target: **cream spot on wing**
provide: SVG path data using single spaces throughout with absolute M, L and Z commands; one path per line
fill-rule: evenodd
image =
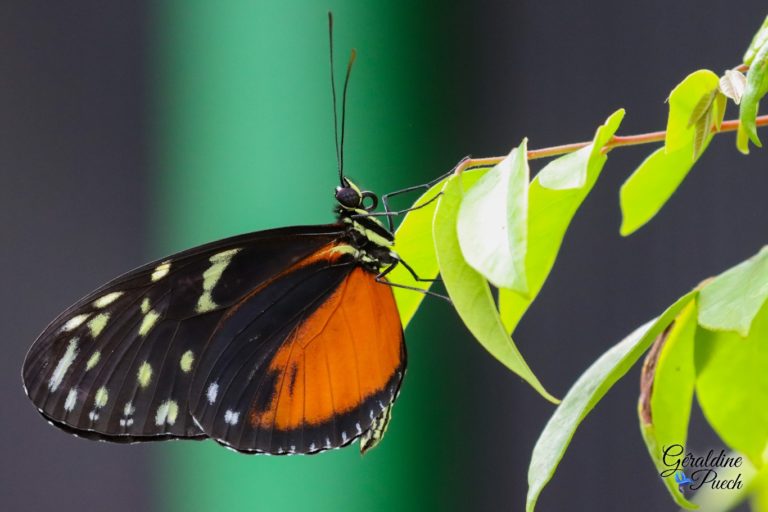
M 183 372 L 187 373 L 191 370 L 194 360 L 194 356 L 193 351 L 189 350 L 182 355 L 180 362 L 180 367 Z
M 91 304 L 96 308 L 102 308 L 106 307 L 111 304 L 121 296 L 125 293 L 123 292 L 112 292 L 105 295 L 96 300 Z
M 177 419 L 178 411 L 178 404 L 173 400 L 167 400 L 158 407 L 155 418 L 155 423 L 158 427 L 164 424 L 173 425 Z
M 139 328 L 139 335 L 143 337 L 144 336 L 149 333 L 149 332 L 158 320 L 160 318 L 160 314 L 153 310 L 146 313 Z
M 84 321 L 88 319 L 90 315 L 88 312 L 84 314 L 76 315 L 68 320 L 61 328 L 61 332 L 66 332 L 71 331 L 75 329 L 81 325 Z
M 88 360 L 86 364 L 86 371 L 90 370 L 99 362 L 101 354 L 100 351 L 95 351 Z
M 206 394 L 209 404 L 213 404 L 216 401 L 219 388 L 219 387 L 218 383 L 214 382 L 215 383 L 210 384 L 207 390 Z
M 125 416 L 131 416 L 135 411 L 135 407 L 133 407 L 132 402 L 127 402 L 124 407 L 123 412 Z
M 225 423 L 235 426 L 238 423 L 239 419 L 239 412 L 236 412 L 231 410 L 227 410 L 225 413 L 224 418 Z
M 69 412 L 73 410 L 76 404 L 77 397 L 78 393 L 74 387 L 69 390 L 64 405 L 65 411 Z
M 209 260 L 211 265 L 203 274 L 203 292 L 198 301 L 196 308 L 197 313 L 202 313 L 216 309 L 219 306 L 213 301 L 211 293 L 221 277 L 224 271 L 229 264 L 233 256 L 242 249 L 236 248 L 212 255 Z
M 137 374 L 137 379 L 139 384 L 141 388 L 146 388 L 150 383 L 153 371 L 151 365 L 146 361 L 144 361 L 139 368 Z
M 78 351 L 78 342 L 79 338 L 75 337 L 70 341 L 64 354 L 57 364 L 50 378 L 48 385 L 50 391 L 56 391 L 68 370 L 76 358 Z
M 142 313 L 146 315 L 149 311 L 150 311 L 151 307 L 149 299 L 146 296 L 142 301 L 140 305 L 140 309 Z
M 95 395 L 94 401 L 94 405 L 96 408 L 100 408 L 106 405 L 108 401 L 108 392 L 105 386 L 101 386 L 97 391 Z
M 109 313 L 99 313 L 91 319 L 88 323 L 88 327 L 93 338 L 97 338 L 106 326 L 109 319 L 110 315 Z
M 167 260 L 158 265 L 154 270 L 151 276 L 152 282 L 158 281 L 164 277 L 168 274 L 170 270 L 171 264 L 170 260 Z

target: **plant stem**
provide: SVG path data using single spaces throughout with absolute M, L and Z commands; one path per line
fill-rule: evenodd
M 642 134 L 623 136 L 613 136 L 604 148 L 605 153 L 614 148 L 646 144 L 665 141 L 666 131 L 657 131 Z M 526 153 L 528 160 L 547 158 L 571 153 L 590 145 L 592 141 L 581 142 L 530 150 Z M 493 166 L 502 161 L 506 156 L 468 159 L 455 170 L 457 174 L 468 168 Z M 713 128 L 712 133 L 732 132 L 737 130 L 739 123 L 738 119 L 723 121 L 719 131 Z M 757 127 L 768 126 L 768 114 L 756 118 Z

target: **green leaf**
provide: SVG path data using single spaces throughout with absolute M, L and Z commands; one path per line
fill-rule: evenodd
M 726 70 L 724 74 L 720 79 L 719 84 L 719 88 L 723 95 L 733 100 L 736 105 L 739 105 L 746 86 L 746 78 L 739 70 Z
M 584 172 L 585 176 L 584 182 L 579 188 L 555 189 L 545 187 L 542 183 L 544 176 L 550 175 L 549 184 L 557 183 L 561 185 L 567 180 L 556 179 L 557 176 L 563 176 L 562 171 L 567 164 L 557 164 L 563 157 L 553 161 L 539 172 L 529 186 L 528 245 L 525 266 L 529 293 L 527 297 L 509 290 L 499 289 L 499 309 L 507 332 L 512 333 L 518 322 L 541 289 L 557 257 L 564 236 L 571 221 L 579 207 L 590 192 L 601 172 L 608 156 L 601 152 L 617 131 L 624 116 L 624 109 L 615 111 L 597 130 L 591 145 L 591 151 L 585 167 L 579 168 L 583 163 L 580 156 L 577 160 L 569 160 L 571 171 L 578 174 Z
M 508 156 L 484 175 L 477 184 L 466 192 L 459 209 L 457 226 L 459 242 L 466 261 L 497 288 L 508 288 L 524 294 L 528 293 L 525 265 L 528 229 L 528 196 L 529 170 L 527 160 L 527 140 L 524 139 L 519 147 L 512 150 Z
M 740 105 L 739 118 L 739 125 L 737 135 L 737 147 L 744 155 L 749 153 L 748 140 L 758 147 L 763 147 L 757 134 L 756 120 L 759 109 L 759 102 L 768 91 L 768 41 L 765 41 L 762 46 L 758 49 L 747 73 L 747 82 Z
M 762 48 L 768 41 L 768 15 L 758 30 L 755 34 L 743 58 L 743 63 L 747 65 L 751 65 L 761 47 Z
M 729 331 L 734 331 L 745 337 L 749 334 L 750 328 L 758 312 L 768 297 L 768 245 L 756 255 L 719 275 L 701 289 L 700 307 L 698 320 L 700 325 L 710 330 Z
M 544 397 L 552 402 L 557 403 L 555 398 L 547 392 L 530 369 L 515 345 L 505 331 L 500 319 L 487 281 L 465 261 L 459 245 L 456 226 L 457 218 L 463 194 L 468 176 L 463 175 L 451 176 L 446 182 L 435 213 L 433 227 L 435 250 L 441 275 L 445 286 L 456 310 L 470 331 L 482 346 L 504 365 L 525 380 Z
M 690 160 L 694 159 L 693 144 L 696 133 L 695 124 L 703 119 L 706 113 L 711 107 L 714 100 L 714 94 L 717 90 L 719 85 L 719 77 L 710 70 L 699 70 L 690 74 L 671 91 L 669 98 L 669 111 L 665 143 L 666 152 L 671 153 L 684 148 L 688 148 L 690 152 Z
M 622 221 L 620 232 L 622 236 L 628 236 L 651 220 L 661 209 L 688 174 L 695 162 L 691 157 L 691 145 L 672 152 L 665 152 L 664 148 L 660 148 L 647 157 L 622 186 L 620 190 L 620 204 L 622 212 Z M 705 139 L 699 155 L 708 145 L 711 139 L 711 135 Z
M 438 266 L 432 239 L 432 222 L 437 202 L 433 201 L 425 206 L 408 212 L 396 231 L 394 249 L 400 257 L 412 267 L 421 279 L 434 279 L 438 273 Z M 403 327 L 407 326 L 424 298 L 424 294 L 402 288 L 392 287 Z M 417 281 L 403 265 L 398 265 L 386 276 L 390 282 L 426 290 L 430 288 L 431 282 Z M 412 207 L 418 207 L 432 200 L 440 191 L 444 185 L 444 179 L 431 188 L 416 200 Z
M 577 151 L 560 157 L 547 164 L 537 175 L 540 185 L 545 188 L 553 190 L 566 190 L 582 188 L 586 182 L 587 178 L 587 170 L 589 162 L 594 152 L 594 144 L 590 144 Z
M 697 375 L 696 394 L 704 415 L 714 430 L 728 446 L 746 456 L 755 467 L 761 468 L 768 455 L 768 348 L 768 303 L 761 308 L 754 321 L 749 336 L 743 339 L 737 333 L 712 331 L 701 327 L 697 332 L 695 358 Z
M 699 70 L 687 76 L 671 93 L 665 146 L 648 156 L 622 186 L 620 192 L 620 201 L 622 216 L 621 234 L 626 237 L 641 227 L 654 217 L 677 189 L 708 145 L 712 137 L 711 128 L 720 126 L 726 109 L 717 92 L 719 78 L 709 70 Z
M 725 114 L 727 106 L 727 98 L 722 92 L 718 92 L 715 97 L 715 101 L 714 110 L 713 114 L 714 120 L 713 124 L 717 132 L 721 131 L 722 124 Z M 699 151 L 696 155 L 700 155 Z
M 696 301 L 691 301 L 682 310 L 669 328 L 657 338 L 644 363 L 641 381 L 641 391 L 638 407 L 641 432 L 653 462 L 660 474 L 670 469 L 663 461 L 664 448 L 677 444 L 685 446 L 694 391 L 695 375 L 693 353 L 696 328 Z M 696 508 L 681 493 L 672 473 L 662 479 L 676 503 L 685 508 Z
M 693 291 L 685 295 L 666 310 L 660 317 L 643 325 L 622 341 L 607 351 L 586 370 L 573 385 L 546 425 L 534 447 L 528 473 L 529 486 L 526 507 L 527 512 L 533 511 L 536 502 L 542 490 L 552 477 L 570 442 L 579 424 L 617 381 L 629 370 L 656 338 L 672 321 L 685 306 L 693 300 L 697 292 Z

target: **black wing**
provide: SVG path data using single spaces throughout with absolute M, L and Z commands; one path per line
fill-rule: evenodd
M 189 413 L 189 391 L 194 373 L 206 344 L 229 307 L 323 247 L 337 242 L 344 232 L 339 224 L 269 230 L 225 239 L 182 252 L 148 264 L 115 279 L 83 298 L 56 318 L 36 340 L 25 358 L 22 375 L 26 393 L 41 413 L 58 427 L 82 436 L 120 442 L 181 437 L 205 437 Z

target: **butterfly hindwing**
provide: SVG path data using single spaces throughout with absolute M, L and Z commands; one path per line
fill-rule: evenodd
M 206 344 L 228 309 L 250 292 L 338 238 L 342 234 L 338 225 L 272 230 L 234 237 L 209 244 L 151 263 L 117 278 L 85 297 L 54 320 L 32 346 L 24 362 L 23 379 L 28 395 L 43 415 L 60 427 L 83 436 L 119 441 L 149 440 L 155 438 L 204 436 L 189 414 L 188 400 L 192 377 Z
M 192 387 L 191 412 L 205 433 L 223 444 L 242 452 L 289 453 L 312 453 L 349 444 L 373 427 L 377 418 L 390 407 L 398 392 L 405 368 L 406 356 L 401 327 L 391 288 L 376 281 L 374 274 L 354 264 L 344 264 L 339 261 L 316 261 L 282 278 L 230 308 L 203 354 Z

